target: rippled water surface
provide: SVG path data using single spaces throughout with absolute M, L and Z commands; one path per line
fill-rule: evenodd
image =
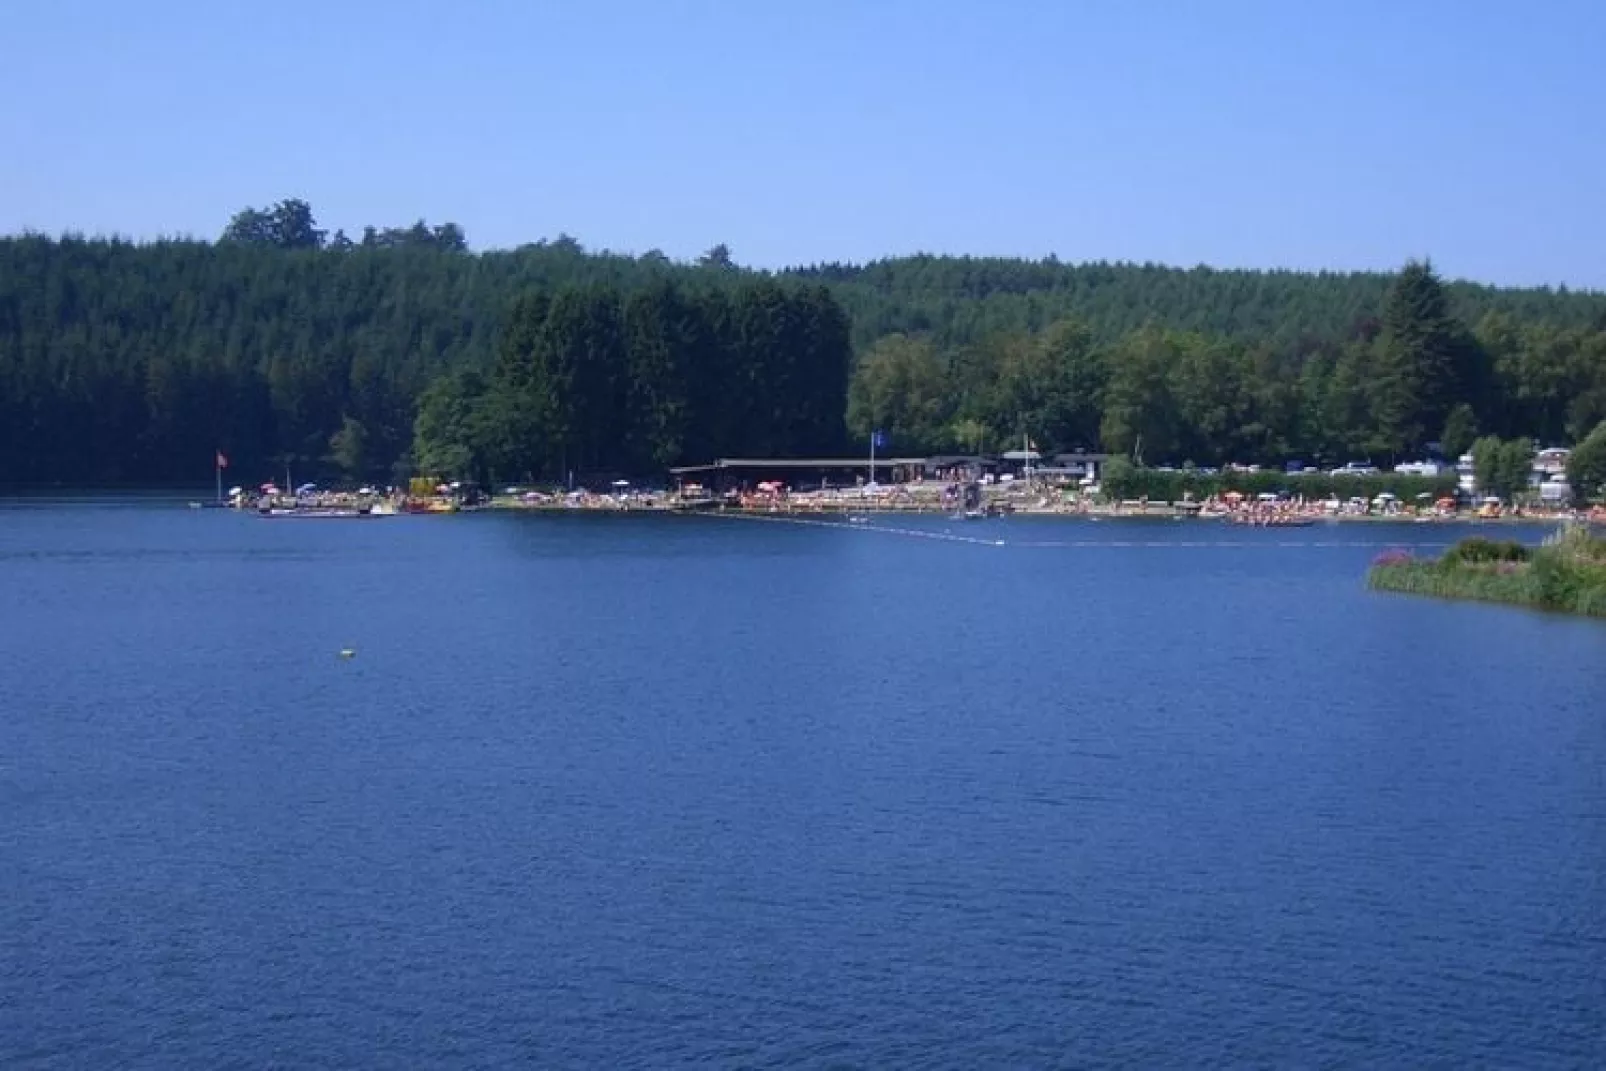
M 1462 533 L 1429 525 L 1244 532 L 1204 523 L 897 520 L 847 528 L 711 518 L 469 516 L 289 522 L 161 506 L 29 503 L 0 513 L 0 1067 L 417 1066 L 1402 1066 L 1581 1067 L 1606 1065 L 1606 625 L 1521 611 L 1368 594 L 1364 566 L 1385 546 L 1443 542 Z

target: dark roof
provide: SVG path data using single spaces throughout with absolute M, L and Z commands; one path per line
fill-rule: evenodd
M 872 464 L 871 459 L 866 458 L 779 458 L 767 459 L 721 458 L 707 465 L 670 468 L 670 472 L 676 475 L 730 469 L 866 469 Z M 873 462 L 875 468 L 884 468 L 922 464 L 926 460 L 921 458 L 877 457 Z

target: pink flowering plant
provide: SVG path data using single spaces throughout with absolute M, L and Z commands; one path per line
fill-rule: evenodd
M 1401 548 L 1390 548 L 1377 556 L 1372 563 L 1374 567 L 1391 567 L 1411 564 L 1415 559 L 1409 551 Z

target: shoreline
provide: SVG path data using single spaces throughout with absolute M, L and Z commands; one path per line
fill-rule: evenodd
M 1508 606 L 1537 611 L 1601 619 L 1606 618 L 1606 540 L 1592 535 L 1587 527 L 1564 530 L 1534 549 L 1513 543 L 1497 543 L 1474 537 L 1462 541 L 1438 558 L 1419 559 L 1404 551 L 1389 551 L 1374 561 L 1366 576 L 1367 588 L 1376 592 Z
M 1288 521 L 1267 523 L 1233 519 L 1230 514 L 1208 513 L 1169 504 L 1151 504 L 1146 508 L 1099 506 L 1080 508 L 1049 508 L 1025 506 L 986 516 L 988 520 L 1012 518 L 1053 519 L 1184 521 L 1260 529 L 1304 528 L 1330 524 L 1430 524 L 1559 525 L 1577 519 L 1563 514 L 1531 514 L 1519 516 L 1480 516 L 1470 513 L 1444 514 L 1357 514 L 1349 513 L 1294 515 Z M 562 501 L 526 502 L 498 497 L 479 510 L 552 514 L 695 514 L 844 519 L 854 516 L 919 516 L 952 517 L 954 508 L 923 504 L 849 504 L 765 505 L 687 504 L 674 502 L 622 503 L 610 499 L 572 504 Z

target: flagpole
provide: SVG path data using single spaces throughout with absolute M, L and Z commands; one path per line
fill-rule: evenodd
M 875 483 L 875 455 L 876 441 L 878 433 L 876 430 L 872 430 L 872 434 L 870 438 L 869 469 L 869 474 L 867 484 L 872 485 Z
M 216 500 L 221 503 L 223 499 L 221 483 L 221 477 L 222 467 L 218 462 L 219 458 L 215 450 L 215 457 L 216 495 Z

